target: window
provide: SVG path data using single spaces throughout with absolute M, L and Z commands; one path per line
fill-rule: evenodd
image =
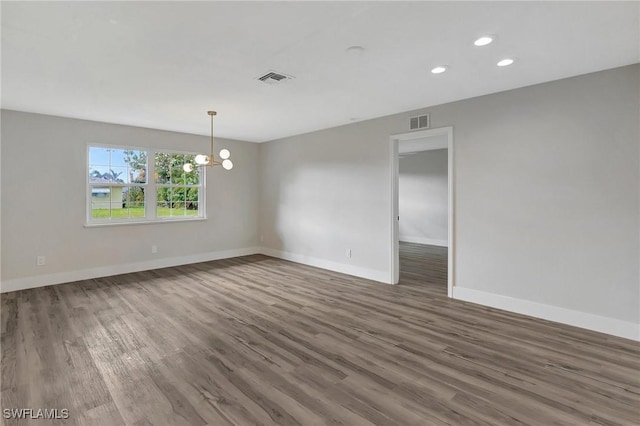
M 194 162 L 195 154 L 100 146 L 89 146 L 88 159 L 87 223 L 93 224 L 160 221 L 180 219 L 196 219 L 205 217 L 204 206 L 204 191 L 201 167 L 185 173 L 183 166 L 186 162 Z
M 194 155 L 181 154 L 155 153 L 155 170 L 154 174 L 156 185 L 156 192 L 157 206 L 156 213 L 158 217 L 173 217 L 198 216 L 200 211 L 199 207 L 200 191 L 201 187 L 200 182 L 199 168 L 195 167 L 192 172 L 186 173 L 184 170 L 185 163 L 195 164 Z

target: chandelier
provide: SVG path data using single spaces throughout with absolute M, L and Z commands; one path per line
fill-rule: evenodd
M 216 161 L 214 154 L 214 142 L 213 119 L 216 114 L 216 111 L 209 111 L 207 112 L 211 119 L 210 153 L 209 155 L 199 154 L 195 156 L 194 160 L 197 166 L 211 166 L 222 165 L 223 169 L 230 170 L 233 168 L 233 163 L 229 158 L 231 152 L 227 149 L 222 149 L 219 153 L 219 158 L 223 161 Z M 186 163 L 183 167 L 184 171 L 188 173 L 194 170 L 194 164 L 190 163 Z

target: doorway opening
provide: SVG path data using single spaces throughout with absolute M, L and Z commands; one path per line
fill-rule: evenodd
M 430 281 L 434 283 L 446 281 L 447 295 L 452 298 L 454 282 L 454 216 L 453 179 L 454 175 L 453 162 L 453 127 L 445 127 L 390 136 L 391 199 L 390 232 L 391 284 L 398 284 L 400 277 L 400 267 L 404 266 L 403 272 L 407 278 L 420 274 L 428 274 Z

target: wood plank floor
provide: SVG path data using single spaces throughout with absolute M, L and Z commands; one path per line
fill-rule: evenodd
M 400 242 L 400 285 L 417 286 L 421 287 L 423 290 L 431 292 L 434 296 L 446 296 L 447 292 L 447 248 L 429 245 Z
M 2 408 L 68 408 L 70 417 L 65 421 L 5 421 L 7 425 L 48 424 L 102 425 L 272 425 L 407 425 L 478 424 L 584 425 L 588 424 L 627 425 L 640 423 L 640 343 L 470 304 L 446 298 L 446 250 L 403 243 L 401 285 L 390 286 L 259 255 L 118 276 L 3 294 L 1 298 Z

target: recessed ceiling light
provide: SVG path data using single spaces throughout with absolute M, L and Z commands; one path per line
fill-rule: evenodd
M 431 73 L 436 74 L 444 73 L 446 71 L 448 67 L 444 65 L 440 65 L 435 67 L 431 70 Z
M 361 46 L 351 46 L 346 49 L 347 54 L 351 55 L 352 56 L 361 56 L 364 52 L 365 49 Z
M 485 35 L 475 40 L 474 43 L 475 46 L 485 46 L 493 42 L 494 38 L 494 36 Z
M 497 66 L 501 67 L 508 66 L 514 63 L 515 60 L 511 58 L 507 58 L 500 60 L 497 64 Z

